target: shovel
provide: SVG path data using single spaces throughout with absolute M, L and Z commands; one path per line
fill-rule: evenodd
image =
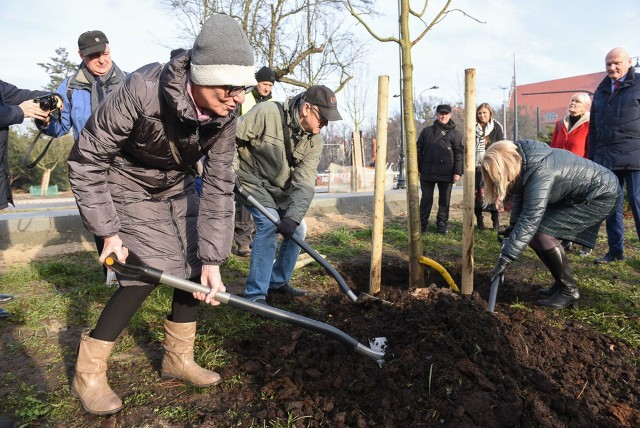
M 488 303 L 488 308 L 486 309 L 490 312 L 494 312 L 497 294 L 499 286 L 503 282 L 504 278 L 504 273 L 496 276 L 492 282 L 490 292 Z
M 381 366 L 385 359 L 386 338 L 381 337 L 370 340 L 371 347 L 367 347 L 342 331 L 330 325 L 276 308 L 254 302 L 238 296 L 224 292 L 219 292 L 214 295 L 215 300 L 239 309 L 323 334 L 334 339 L 358 353 L 373 358 Z M 152 284 L 160 283 L 189 292 L 201 292 L 207 294 L 211 291 L 206 286 L 165 273 L 146 264 L 135 254 L 130 249 L 126 263 L 119 262 L 113 253 L 106 257 L 104 264 L 123 277 L 138 280 Z
M 333 266 L 329 263 L 307 243 L 295 233 L 291 238 L 299 247 L 307 253 L 327 271 L 337 282 L 342 292 L 354 303 L 362 303 L 368 301 L 376 301 L 388 305 L 392 305 L 392 303 L 362 292 L 357 296 L 350 288 L 342 277 Z M 266 217 L 277 226 L 280 224 L 279 219 L 272 214 L 240 185 L 236 182 L 236 191 L 252 204 Z

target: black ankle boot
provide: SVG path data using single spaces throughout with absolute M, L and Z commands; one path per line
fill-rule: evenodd
M 560 288 L 559 287 L 556 281 L 551 286 L 538 289 L 538 293 L 547 296 L 551 296 L 557 292 L 558 292 Z
M 537 301 L 535 305 L 549 307 L 555 309 L 560 309 L 564 308 L 568 306 L 575 307 L 576 302 L 580 299 L 580 294 L 576 285 L 572 287 L 561 287 L 559 291 L 552 296 L 547 299 Z
M 497 231 L 500 229 L 499 219 L 499 215 L 498 211 L 491 211 L 491 217 L 492 221 L 493 229 Z
M 561 309 L 565 307 L 574 305 L 579 300 L 580 296 L 578 288 L 568 264 L 568 260 L 562 246 L 558 246 L 538 254 L 539 257 L 550 271 L 556 283 L 549 288 L 558 287 L 550 298 L 537 301 L 536 305 L 550 307 L 556 309 Z
M 478 230 L 484 230 L 485 228 L 483 218 L 483 214 L 481 206 L 478 210 L 478 208 L 474 208 L 474 212 L 477 220 L 477 226 Z

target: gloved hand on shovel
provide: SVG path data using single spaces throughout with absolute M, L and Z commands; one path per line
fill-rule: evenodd
M 277 232 L 281 234 L 286 239 L 291 239 L 295 231 L 299 224 L 290 218 L 286 217 L 281 220 L 281 221 L 277 228 Z
M 514 225 L 512 224 L 508 226 L 503 230 L 497 232 L 497 238 L 499 243 L 503 243 L 506 238 L 508 238 L 514 227 Z
M 504 274 L 508 265 L 510 264 L 512 260 L 505 256 L 501 254 L 500 254 L 497 265 L 494 268 L 491 274 L 491 280 L 492 282 L 500 275 Z

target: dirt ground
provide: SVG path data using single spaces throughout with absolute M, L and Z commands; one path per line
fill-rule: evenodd
M 371 337 L 387 337 L 387 360 L 381 365 L 326 336 L 280 323 L 267 323 L 258 338 L 227 341 L 224 348 L 233 350 L 238 357 L 220 371 L 225 381 L 241 375 L 245 382 L 228 382 L 204 390 L 186 389 L 176 382 L 159 380 L 149 395 L 158 399 L 140 407 L 126 399 L 136 394 L 136 373 L 158 370 L 160 355 L 154 343 L 148 346 L 149 363 L 141 365 L 122 359 L 111 363 L 111 372 L 126 370 L 129 375 L 112 380 L 112 387 L 125 399 L 125 410 L 109 418 L 84 414 L 78 426 L 219 427 L 242 426 L 352 427 L 640 427 L 640 379 L 637 350 L 583 326 L 563 322 L 549 311 L 532 307 L 522 310 L 502 303 L 493 315 L 485 310 L 489 291 L 488 278 L 479 278 L 472 296 L 458 296 L 439 283 L 408 291 L 408 269 L 406 256 L 384 253 L 381 298 L 394 303 L 390 306 L 373 303 L 354 305 L 334 285 L 304 284 L 316 294 L 291 303 L 286 297 L 274 298 L 272 305 L 292 304 L 295 313 L 327 322 L 366 345 Z M 364 289 L 368 284 L 370 258 L 366 253 L 335 265 L 352 288 Z M 153 415 L 167 403 L 167 388 L 176 391 L 171 404 L 181 403 L 197 410 L 188 423 L 167 422 Z M 309 221 L 310 234 L 326 232 L 339 225 L 367 225 L 366 218 L 328 216 Z M 536 292 L 530 286 L 516 287 L 501 289 L 500 302 L 534 301 Z M 23 249 L 14 254 L 3 254 L 4 263 L 28 259 L 29 254 Z M 289 419 L 289 425 L 272 425 L 272 421 Z M 2 366 L 18 370 L 18 361 Z M 320 297 L 322 304 L 310 304 Z M 460 273 L 450 272 L 458 281 Z

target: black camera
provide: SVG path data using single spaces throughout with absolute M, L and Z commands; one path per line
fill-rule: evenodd
M 35 98 L 34 102 L 39 104 L 39 106 L 42 110 L 49 111 L 49 116 L 55 119 L 59 119 L 60 110 L 58 106 L 58 95 L 52 93 L 50 94 Z
M 58 97 L 53 94 L 49 94 L 44 96 L 38 97 L 34 99 L 34 102 L 39 103 L 40 109 L 47 111 L 51 111 L 58 110 Z

